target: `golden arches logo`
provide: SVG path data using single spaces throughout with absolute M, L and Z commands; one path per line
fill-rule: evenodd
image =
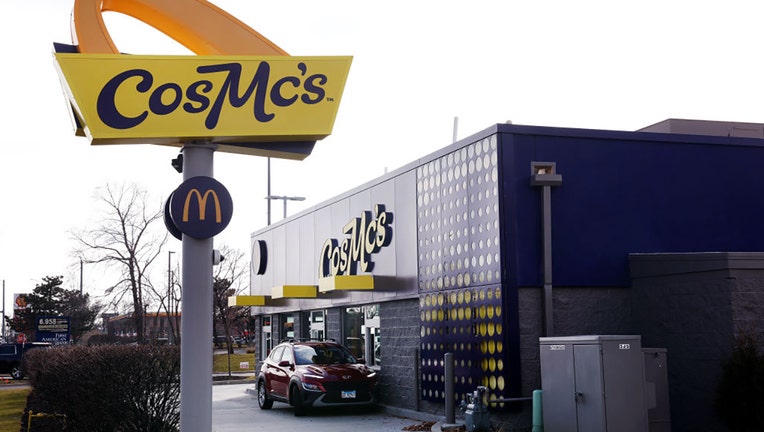
M 233 204 L 230 194 L 224 185 L 213 178 L 204 176 L 196 176 L 186 180 L 172 192 L 165 206 L 165 223 L 175 238 L 182 239 L 184 235 L 199 239 L 210 238 L 220 233 L 231 221 L 233 210 Z M 214 217 L 209 213 L 214 211 Z
M 109 34 L 103 19 L 102 12 L 111 11 L 128 15 L 153 27 L 167 35 L 198 55 L 288 55 L 285 51 L 256 31 L 223 10 L 205 0 L 75 0 L 72 16 L 74 33 L 72 42 L 79 47 L 79 53 L 96 54 L 116 54 L 120 53 Z
M 75 0 L 72 15 L 73 45 L 56 44 L 55 62 L 67 98 L 71 106 L 76 134 L 90 138 L 91 144 L 156 144 L 182 147 L 186 142 L 203 141 L 216 143 L 217 151 L 300 160 L 310 155 L 315 142 L 331 134 L 352 60 L 351 56 L 291 56 L 271 41 L 233 16 L 205 0 Z M 142 55 L 122 55 L 110 35 L 103 18 L 104 12 L 117 12 L 134 18 L 155 28 L 194 52 L 196 56 Z
M 183 209 L 182 222 L 189 222 L 189 209 L 192 197 L 192 195 L 196 197 L 199 209 L 199 220 L 202 221 L 206 219 L 207 200 L 209 196 L 212 196 L 215 206 L 215 223 L 222 223 L 222 213 L 219 199 L 217 194 L 214 190 L 209 189 L 202 195 L 198 189 L 194 188 L 187 193 Z

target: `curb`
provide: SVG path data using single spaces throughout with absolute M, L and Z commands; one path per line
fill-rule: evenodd
M 378 407 L 385 413 L 390 415 L 424 422 L 429 421 L 443 422 L 446 417 L 426 412 L 412 410 L 388 405 L 378 404 Z
M 231 380 L 222 380 L 214 381 L 213 380 L 212 385 L 231 385 L 250 384 L 254 384 L 254 380 L 244 379 L 233 379 Z
M 452 423 L 454 424 L 437 422 L 431 427 L 431 432 L 447 432 L 456 429 L 465 427 L 464 423 Z

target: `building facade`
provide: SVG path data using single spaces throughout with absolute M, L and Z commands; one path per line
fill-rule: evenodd
M 442 413 L 444 404 L 444 353 L 453 353 L 457 402 L 484 385 L 488 400 L 525 397 L 541 386 L 538 337 L 597 334 L 642 335 L 642 346 L 668 349 L 673 430 L 693 430 L 697 425 L 714 424 L 712 399 L 721 361 L 731 351 L 739 322 L 762 333 L 764 322 L 739 299 L 763 306 L 761 260 L 764 208 L 764 172 L 758 168 L 764 154 L 762 125 L 672 120 L 635 132 L 570 129 L 499 124 L 477 133 L 386 175 L 252 234 L 251 295 L 263 298 L 263 306 L 253 307 L 258 361 L 284 338 L 332 338 L 342 342 L 378 370 L 380 402 L 408 409 Z M 529 404 L 495 402 L 493 412 L 521 428 L 530 425 Z M 735 288 L 720 274 L 739 273 L 738 264 L 744 263 L 746 282 Z M 707 285 L 694 291 L 678 275 L 686 268 Z M 737 299 L 736 307 L 725 307 L 711 299 Z M 706 396 L 693 395 L 691 407 L 684 396 L 702 388 Z M 687 341 L 712 335 L 700 348 Z M 685 263 L 713 260 L 711 267 Z M 708 380 L 690 382 L 702 373 Z M 710 315 L 714 320 L 689 322 Z M 706 281 L 707 269 L 717 272 Z

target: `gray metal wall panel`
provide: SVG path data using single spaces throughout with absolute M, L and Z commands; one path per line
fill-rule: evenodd
M 269 252 L 273 250 L 273 258 L 269 263 L 266 273 L 271 271 L 273 280 L 271 287 L 274 285 L 280 285 L 284 283 L 286 275 L 286 249 L 284 246 L 286 243 L 286 231 L 284 225 L 279 225 L 272 230 L 273 237 L 272 241 L 268 244 Z
M 395 178 L 394 189 L 395 217 L 399 222 L 394 224 L 394 236 L 397 240 L 396 244 L 395 265 L 397 275 L 412 284 L 415 289 L 417 284 L 409 279 L 417 278 L 417 225 L 416 220 L 417 216 L 416 199 L 414 192 L 416 188 L 416 178 L 414 170 Z
M 299 274 L 298 283 L 307 285 L 314 284 L 318 273 L 317 267 L 318 255 L 318 249 L 322 244 L 315 244 L 315 233 L 316 229 L 315 214 L 312 213 L 300 218 L 298 222 L 300 229 L 300 237 L 297 246 L 297 255 L 299 258 L 300 265 L 296 272 Z
M 301 239 L 301 224 L 299 219 L 297 223 L 285 224 L 285 243 L 286 247 L 284 251 L 284 266 L 285 272 L 283 280 L 285 284 L 292 285 L 296 285 L 300 284 L 299 276 L 301 266 L 304 266 L 300 259 Z
M 270 295 L 273 279 L 273 272 L 267 271 L 262 275 L 254 275 L 252 265 L 250 267 L 250 295 Z M 250 244 L 250 254 L 254 248 L 255 241 L 260 240 L 264 240 L 268 246 L 267 255 L 267 267 L 269 267 L 273 260 L 272 256 L 273 232 L 269 231 L 258 236 L 252 236 Z
M 330 216 L 331 214 L 329 237 L 325 237 L 323 240 L 330 238 L 339 238 L 343 237 L 342 229 L 344 226 L 350 219 L 353 214 L 350 211 L 350 199 L 346 199 L 330 204 Z
M 348 213 L 346 216 L 339 219 L 333 220 L 333 225 L 336 234 L 332 237 L 337 239 L 340 243 L 350 235 L 342 232 L 344 226 L 356 218 L 360 218 L 363 212 L 372 210 L 373 205 L 371 201 L 371 194 L 370 189 L 365 189 L 354 194 L 343 201 L 347 203 Z M 358 303 L 369 302 L 370 293 L 366 292 L 349 291 L 341 294 L 343 299 L 352 303 Z M 377 254 L 371 256 L 372 262 L 376 262 Z M 359 268 L 358 273 L 362 273 Z M 374 270 L 378 270 L 375 266 Z
M 314 218 L 313 223 L 314 227 L 313 236 L 313 241 L 314 247 L 322 248 L 324 241 L 332 236 L 332 214 L 331 207 L 327 206 L 316 209 L 312 214 Z M 318 274 L 318 268 L 314 267 L 316 277 Z M 316 261 L 318 256 L 318 252 L 316 252 Z
M 405 174 L 395 178 L 394 187 L 395 199 L 388 202 L 394 202 L 395 208 L 393 234 L 395 241 L 395 274 L 397 279 L 396 288 L 402 292 L 417 294 L 418 290 L 417 277 L 418 273 L 417 256 L 417 213 L 415 192 L 416 188 L 416 180 L 415 171 L 411 171 Z
M 284 284 L 318 284 L 319 265 L 318 260 L 322 246 L 329 239 L 336 239 L 340 242 L 349 236 L 342 231 L 344 226 L 367 211 L 376 218 L 376 205 L 380 204 L 393 214 L 391 243 L 370 257 L 374 264 L 375 286 L 374 291 L 353 291 L 322 294 L 316 299 L 283 299 L 272 302 L 272 306 L 256 309 L 256 314 L 285 312 L 291 310 L 312 310 L 340 306 L 367 304 L 417 296 L 416 208 L 415 171 L 409 171 L 355 192 L 333 202 L 274 225 L 256 234 L 253 239 L 265 240 L 268 247 L 268 266 L 264 275 L 251 275 L 251 294 L 270 295 L 271 287 Z
M 366 210 L 371 211 L 372 217 L 376 217 L 375 206 L 382 204 L 386 211 L 394 211 L 393 218 L 393 237 L 395 241 L 391 242 L 390 246 L 382 248 L 377 254 L 373 255 L 374 269 L 374 274 L 394 275 L 398 276 L 396 270 L 395 259 L 401 247 L 402 238 L 398 237 L 397 226 L 398 228 L 397 219 L 399 211 L 396 205 L 395 196 L 395 183 L 393 178 L 370 189 L 369 200 L 369 205 Z M 412 195 L 409 195 L 408 200 L 414 199 Z M 406 224 L 405 218 L 403 226 Z

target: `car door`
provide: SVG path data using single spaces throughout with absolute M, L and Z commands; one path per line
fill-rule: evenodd
M 294 369 L 294 358 L 291 346 L 284 346 L 284 349 L 280 359 L 276 364 L 278 372 L 274 374 L 274 387 L 277 394 L 285 398 L 288 398 L 288 390 L 290 379 Z
M 282 367 L 278 366 L 285 351 L 285 346 L 277 346 L 270 354 L 265 364 L 265 377 L 269 389 L 269 393 L 282 398 L 286 398 L 286 390 L 285 383 L 289 380 L 285 376 L 286 374 Z

